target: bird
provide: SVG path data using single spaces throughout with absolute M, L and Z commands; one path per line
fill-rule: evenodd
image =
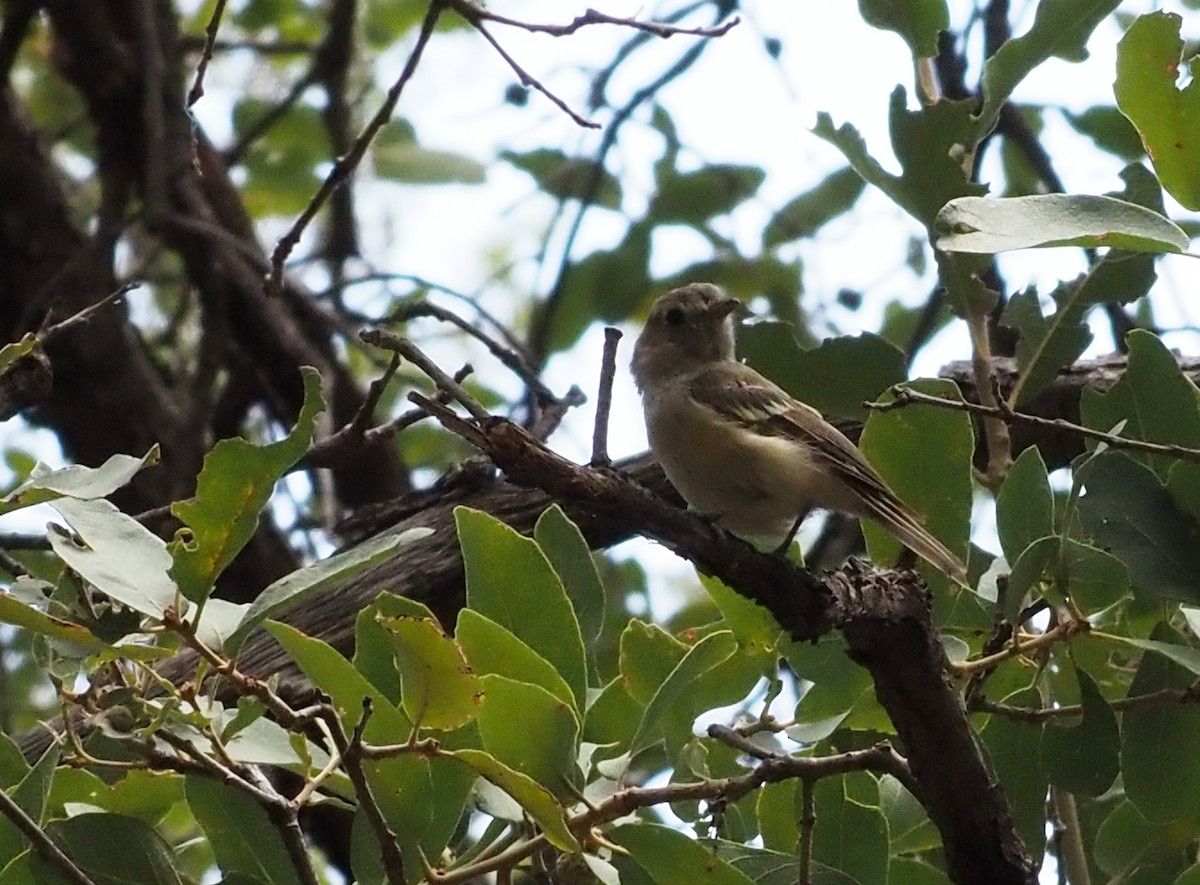
M 851 441 L 811 406 L 799 401 L 735 356 L 734 313 L 742 305 L 712 283 L 692 283 L 657 297 L 636 343 L 631 368 L 641 398 L 651 451 L 691 509 L 708 516 L 735 535 L 752 539 L 785 538 L 779 550 L 786 550 L 805 515 L 814 507 L 874 520 L 907 547 L 958 583 L 965 583 L 966 569 L 961 560 L 922 526 L 922 517 L 896 495 Z

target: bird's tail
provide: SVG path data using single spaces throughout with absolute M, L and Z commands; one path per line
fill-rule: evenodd
M 967 570 L 962 561 L 921 525 L 921 517 L 898 499 L 867 501 L 869 515 L 900 542 L 958 583 L 966 586 Z

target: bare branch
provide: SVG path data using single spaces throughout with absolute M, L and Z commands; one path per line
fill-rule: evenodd
M 490 413 L 454 379 L 448 375 L 409 339 L 384 330 L 374 329 L 360 331 L 360 338 L 366 343 L 393 351 L 411 362 L 431 379 L 440 390 L 462 405 L 474 418 L 483 419 L 490 417 Z
M 203 82 L 208 66 L 212 59 L 220 24 L 226 5 L 226 0 L 216 0 L 213 11 L 205 30 L 205 38 L 200 58 L 197 64 L 195 79 L 186 99 L 186 107 L 191 108 L 204 94 Z
M 735 17 L 717 27 L 685 27 L 654 21 L 646 22 L 627 17 L 612 16 L 593 9 L 588 9 L 569 23 L 562 25 L 526 22 L 504 16 L 481 7 L 470 0 L 451 0 L 448 5 L 469 21 L 484 20 L 515 27 L 534 33 L 543 33 L 555 36 L 564 36 L 572 34 L 586 26 L 596 24 L 607 24 L 631 28 L 664 38 L 678 34 L 713 38 L 722 36 L 740 23 L 740 19 Z
M 1021 423 L 1068 432 L 1103 442 L 1115 448 L 1165 456 L 1187 461 L 1200 462 L 1200 449 L 1171 444 L 1163 444 L 1133 439 L 1093 429 L 1062 419 L 1050 419 L 1011 410 L 1000 398 L 994 406 L 965 401 L 951 400 L 928 394 L 897 384 L 892 389 L 896 399 L 888 402 L 865 402 L 863 406 L 878 411 L 887 411 L 915 404 L 930 405 L 1000 420 L 1007 424 Z
M 270 269 L 264 284 L 267 294 L 279 294 L 282 290 L 284 270 L 283 265 L 305 230 L 336 188 L 345 182 L 361 161 L 369 145 L 381 128 L 388 122 L 405 87 L 413 75 L 444 8 L 444 0 L 432 0 L 420 29 L 416 43 L 401 73 L 388 91 L 384 102 L 345 155 L 336 159 L 332 169 L 305 208 L 278 242 L 270 257 Z
M 612 463 L 607 448 L 608 428 L 612 397 L 612 387 L 615 375 L 616 352 L 622 333 L 617 328 L 605 327 L 605 342 L 602 361 L 597 402 L 597 411 L 594 428 L 592 452 L 590 464 L 594 466 L 608 466 Z
M 35 851 L 68 881 L 77 885 L 95 885 L 92 879 L 77 866 L 47 835 L 38 825 L 8 794 L 6 790 L 0 790 L 0 812 L 19 830 L 30 840 Z

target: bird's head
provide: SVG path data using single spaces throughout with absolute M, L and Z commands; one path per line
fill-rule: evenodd
M 649 384 L 692 372 L 709 364 L 734 358 L 734 327 L 732 315 L 741 303 L 726 294 L 720 287 L 709 283 L 693 283 L 662 295 L 652 305 L 645 326 L 636 343 L 632 365 L 634 376 L 640 390 L 644 391 Z

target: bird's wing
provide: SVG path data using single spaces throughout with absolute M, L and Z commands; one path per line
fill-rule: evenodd
M 856 492 L 864 501 L 919 521 L 920 517 L 907 505 L 900 501 L 856 447 L 815 409 L 793 398 L 785 391 L 749 367 L 736 362 L 723 362 L 695 375 L 689 388 L 694 398 L 723 417 L 764 435 L 782 437 L 806 444 L 825 469 Z

